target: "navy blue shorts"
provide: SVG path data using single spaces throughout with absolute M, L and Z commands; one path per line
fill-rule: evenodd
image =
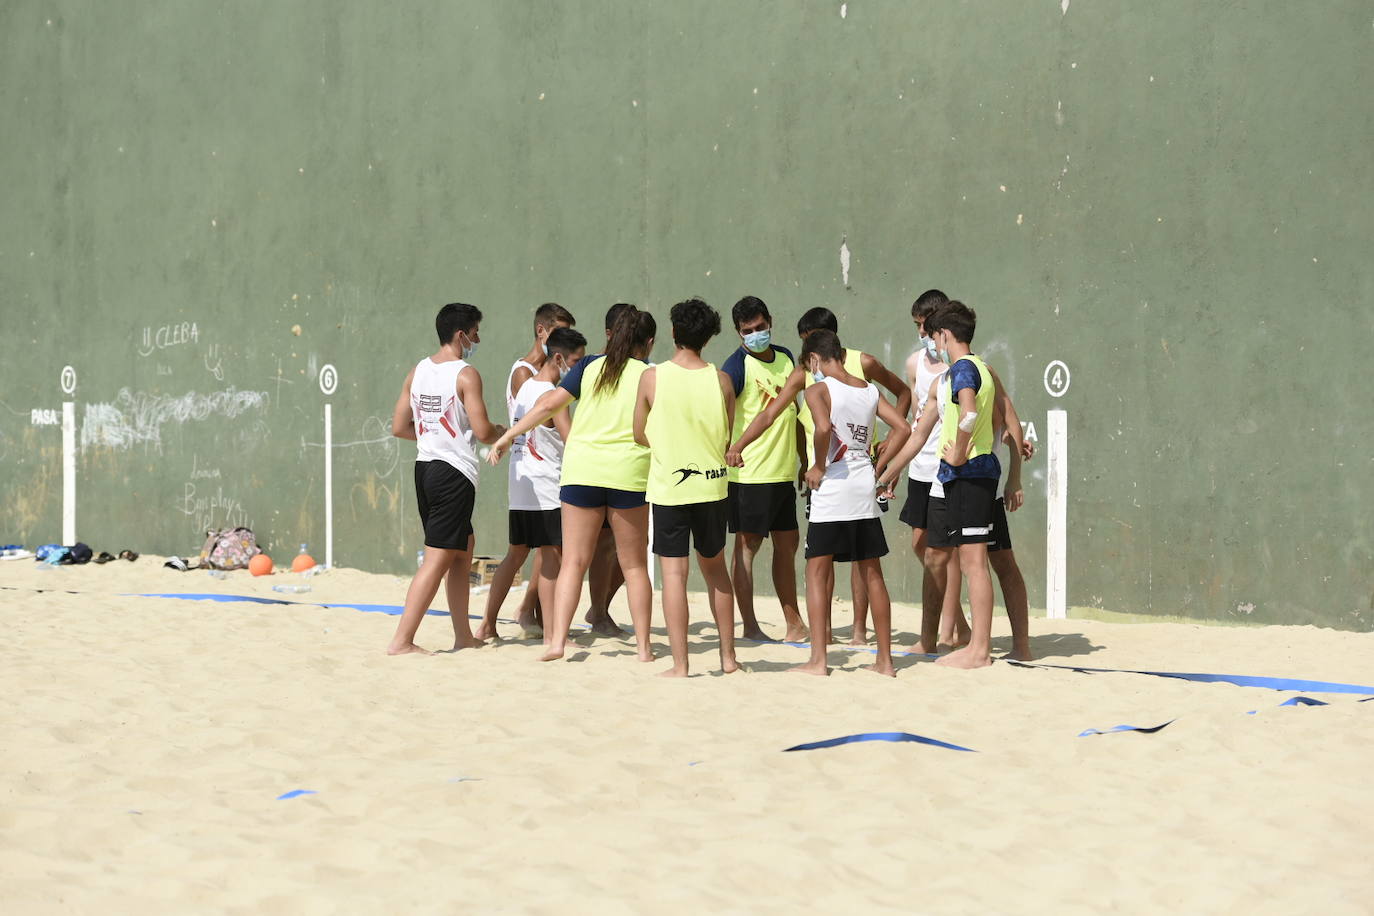
M 645 492 L 583 485 L 563 485 L 560 490 L 561 501 L 575 507 L 584 508 L 609 508 L 625 510 L 646 506 Z

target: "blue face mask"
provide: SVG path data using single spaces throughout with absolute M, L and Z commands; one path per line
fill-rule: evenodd
M 923 346 L 931 358 L 935 359 L 939 359 L 938 349 L 933 339 L 928 337 L 923 336 L 921 339 Z
M 771 329 L 766 329 L 743 335 L 743 341 L 746 348 L 752 352 L 761 353 L 769 348 L 771 339 Z
M 469 338 L 469 343 L 461 349 L 461 358 L 466 361 L 470 359 L 475 353 L 477 349 L 477 342 L 472 342 Z

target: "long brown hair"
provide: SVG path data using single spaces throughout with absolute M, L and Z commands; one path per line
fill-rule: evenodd
M 613 323 L 604 358 L 604 364 L 593 390 L 596 395 L 615 390 L 618 386 L 626 364 L 635 351 L 644 348 L 656 335 L 656 322 L 652 315 L 630 305 L 618 315 Z

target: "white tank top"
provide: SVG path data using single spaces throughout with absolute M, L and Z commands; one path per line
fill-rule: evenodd
M 947 404 L 950 398 L 950 382 L 947 370 L 940 377 L 937 393 L 937 408 L 939 419 L 931 435 L 931 439 L 939 441 Z M 933 478 L 929 497 L 943 499 L 945 495 L 943 484 L 937 478 Z M 939 456 L 937 455 L 936 463 L 938 473 Z
M 508 484 L 509 508 L 516 511 L 544 511 L 560 508 L 560 477 L 564 443 L 556 428 L 541 425 L 530 432 L 515 439 L 511 448 Z M 552 383 L 531 378 L 522 385 L 517 395 L 512 416 L 512 425 L 525 416 L 541 396 L 555 387 Z
M 523 367 L 530 370 L 531 374 L 537 374 L 539 370 L 522 358 L 513 363 L 506 380 L 505 389 L 505 397 L 507 405 L 510 426 L 514 426 L 517 418 L 514 413 L 516 399 L 518 392 L 511 394 L 512 381 L 517 370 Z
M 820 487 L 812 493 L 809 520 L 814 523 L 879 518 L 879 510 L 876 499 L 876 476 L 869 452 L 874 438 L 879 392 L 872 383 L 855 388 L 826 376 L 824 380 L 830 394 L 832 434 L 826 469 Z
M 478 478 L 478 462 L 473 443 L 473 435 L 465 408 L 458 396 L 456 383 L 460 372 L 469 365 L 465 360 L 455 360 L 438 363 L 427 357 L 416 365 L 411 385 L 410 397 L 417 442 L 417 461 L 443 461 L 451 465 L 477 486 Z
M 909 465 L 909 477 L 922 482 L 930 482 L 936 479 L 939 466 L 938 443 L 940 430 L 938 424 L 919 453 L 913 458 Z M 923 350 L 917 354 L 916 380 L 913 390 L 913 400 L 917 407 L 917 418 L 924 409 L 932 382 L 937 378 L 941 378 L 948 373 L 948 364 L 940 363 L 941 368 L 938 372 L 930 370 L 927 366 L 926 352 Z

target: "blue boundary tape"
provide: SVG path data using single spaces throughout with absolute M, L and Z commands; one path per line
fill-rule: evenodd
M 302 796 L 319 794 L 316 790 L 300 789 L 289 791 L 277 796 L 276 800 L 287 800 Z
M 1111 728 L 1102 730 L 1090 728 L 1079 733 L 1078 737 L 1082 737 L 1130 731 L 1148 734 L 1157 733 L 1175 721 L 1175 718 L 1156 726 L 1146 727 L 1123 725 L 1118 725 Z
M 856 734 L 798 745 L 784 749 L 784 752 L 801 751 L 829 748 L 847 744 L 871 741 L 898 742 L 913 742 L 963 752 L 977 752 L 972 749 L 919 735 L 903 732 L 876 732 Z
M 1088 673 L 1121 673 L 1170 678 L 1203 683 L 1228 683 L 1239 686 L 1301 692 L 1351 694 L 1367 695 L 1374 699 L 1374 686 L 1296 679 L 1258 676 L 1204 673 L 1169 672 L 1127 669 L 1113 669 L 1031 662 L 1008 661 L 1010 665 L 1020 667 L 1065 670 Z M 402 606 L 394 605 L 336 602 L 292 601 L 265 597 L 230 595 L 218 593 L 145 593 L 136 597 L 167 598 L 189 600 L 208 600 L 222 602 L 248 602 L 266 604 L 352 608 L 367 613 L 384 613 L 394 617 L 404 611 Z M 429 609 L 426 614 L 436 616 L 449 616 L 448 612 Z M 785 645 L 809 648 L 809 643 L 780 643 Z M 894 652 L 894 656 L 920 654 Z M 480 619 L 480 615 L 469 614 L 469 619 Z
M 1020 667 L 1054 669 L 1090 673 L 1124 673 L 1177 679 L 1205 683 L 1228 683 L 1238 686 L 1255 687 L 1277 690 L 1323 693 L 1360 694 L 1374 695 L 1374 686 L 1296 679 L 1242 675 L 1153 671 L 1126 669 L 1111 669 L 1010 661 L 1012 665 Z

